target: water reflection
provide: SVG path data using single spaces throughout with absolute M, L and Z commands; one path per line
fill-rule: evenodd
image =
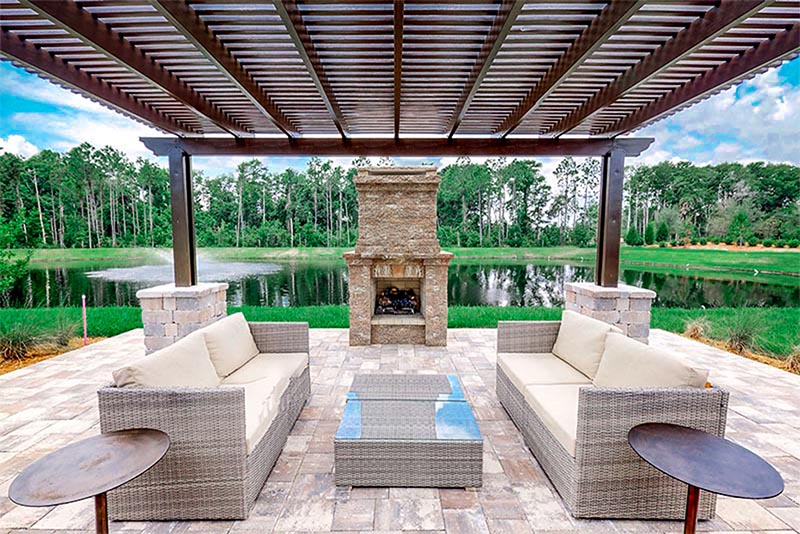
M 228 301 L 233 305 L 276 306 L 302 306 L 347 303 L 348 281 L 346 265 L 341 261 L 318 262 L 231 263 L 231 268 L 221 266 L 213 272 L 200 263 L 199 276 L 201 281 L 223 280 L 229 282 Z M 540 306 L 563 307 L 563 284 L 572 281 L 592 281 L 594 268 L 589 264 L 536 264 L 524 262 L 483 262 L 468 261 L 451 263 L 448 279 L 450 305 Z M 120 271 L 103 265 L 78 268 L 31 269 L 12 291 L 12 306 L 80 306 L 81 295 L 86 293 L 88 303 L 93 306 L 137 306 L 136 290 L 163 282 L 128 275 L 132 272 L 150 272 L 154 269 L 139 271 Z M 714 278 L 636 270 L 623 270 L 621 277 L 625 283 L 655 290 L 658 295 L 655 305 L 665 307 L 800 306 L 800 282 L 784 284 L 722 279 L 715 273 Z M 171 266 L 156 266 L 169 274 Z

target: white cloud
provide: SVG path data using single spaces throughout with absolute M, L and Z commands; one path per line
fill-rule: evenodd
M 0 137 L 0 152 L 6 152 L 14 154 L 23 158 L 27 158 L 37 153 L 40 150 L 36 146 L 28 141 L 23 135 L 11 134 L 5 138 Z

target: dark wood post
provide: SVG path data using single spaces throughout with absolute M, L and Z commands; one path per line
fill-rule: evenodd
M 192 192 L 191 163 L 191 156 L 187 154 L 178 148 L 174 148 L 168 153 L 171 199 L 173 248 L 175 285 L 181 287 L 191 286 L 197 284 L 197 272 L 195 234 Z
M 619 272 L 619 264 L 622 208 L 624 169 L 625 151 L 615 148 L 603 156 L 600 186 L 595 283 L 603 287 L 617 287 Z

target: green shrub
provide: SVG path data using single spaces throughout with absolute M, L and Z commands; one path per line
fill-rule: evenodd
M 768 248 L 773 246 L 774 242 L 772 239 L 764 239 L 762 242 L 763 246 Z
M 787 241 L 787 245 L 791 248 L 796 248 L 800 247 L 800 240 L 796 239 L 792 239 Z
M 758 245 L 759 243 L 758 239 L 754 238 L 750 238 L 747 242 L 747 245 L 754 247 Z
M 701 238 L 700 240 L 699 238 L 699 244 L 702 245 L 706 245 L 708 242 L 709 241 L 705 238 Z
M 660 242 L 665 242 L 669 240 L 669 228 L 666 222 L 662 221 L 657 227 L 655 239 Z
M 670 244 L 671 244 L 672 247 L 678 247 L 679 245 L 679 244 L 678 240 L 672 240 Z
M 709 337 L 711 329 L 711 322 L 705 317 L 700 317 L 691 320 L 686 323 L 684 334 L 690 338 L 700 340 Z
M 658 245 L 660 249 L 661 248 L 665 248 L 667 245 L 668 244 L 664 241 L 659 241 Z
M 7 322 L 0 324 L 0 358 L 7 360 L 20 360 L 24 359 L 34 346 L 40 344 L 43 338 L 40 330 L 35 326 L 28 322 Z
M 68 345 L 70 340 L 77 336 L 80 326 L 79 322 L 70 318 L 66 313 L 62 312 L 56 316 L 53 326 L 46 329 L 45 333 L 49 340 L 55 344 L 62 347 Z
M 698 240 L 694 238 L 693 238 L 689 240 L 689 241 L 691 245 L 696 245 L 698 244 Z
M 739 311 L 731 317 L 725 329 L 726 335 L 726 342 L 727 348 L 733 352 L 741 354 L 747 350 L 754 351 L 759 351 L 759 338 L 764 328 L 761 318 L 755 315 Z
M 776 247 L 774 248 L 784 248 L 786 245 L 786 241 L 782 239 L 777 239 L 779 240 L 775 240 L 774 246 Z

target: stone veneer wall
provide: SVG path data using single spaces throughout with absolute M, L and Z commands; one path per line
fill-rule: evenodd
M 146 353 L 150 353 L 170 345 L 179 339 L 200 328 L 218 320 L 227 315 L 226 292 L 228 283 L 200 283 L 189 287 L 176 287 L 173 283 L 140 290 L 137 294 L 142 310 L 142 317 L 144 328 Z
M 653 291 L 632 286 L 623 285 L 613 288 L 604 287 L 591 283 L 565 283 L 566 308 L 603 321 L 618 327 L 628 336 L 641 342 L 648 343 L 649 337 L 652 301 L 657 295 Z

